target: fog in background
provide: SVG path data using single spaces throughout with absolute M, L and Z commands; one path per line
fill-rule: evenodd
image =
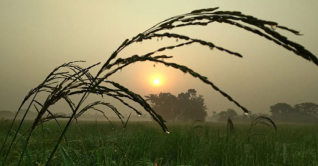
M 7 110 L 16 111 L 23 99 L 30 89 L 40 84 L 55 67 L 69 61 L 82 60 L 88 61 L 82 65 L 86 66 L 99 62 L 105 62 L 114 50 L 126 39 L 132 37 L 165 19 L 176 15 L 190 12 L 196 9 L 218 7 L 222 10 L 239 11 L 258 18 L 277 22 L 281 25 L 300 31 L 304 36 L 297 36 L 281 30 L 276 30 L 292 40 L 304 46 L 315 55 L 318 56 L 318 49 L 317 45 L 318 37 L 317 11 L 318 1 L 311 0 L 303 1 L 288 0 L 276 1 L 272 0 L 262 1 L 245 0 L 241 1 L 208 0 L 196 1 L 183 1 L 179 0 L 169 1 L 74 1 L 19 1 L 1 0 L 0 6 L 0 110 Z M 205 76 L 223 90 L 248 109 L 255 113 L 269 113 L 269 107 L 281 101 L 292 105 L 304 102 L 311 102 L 318 103 L 318 67 L 306 60 L 264 38 L 230 25 L 213 23 L 205 27 L 200 26 L 175 29 L 173 32 L 204 40 L 210 41 L 216 45 L 241 53 L 245 57 L 239 58 L 219 51 L 196 45 L 180 48 L 165 53 L 174 57 L 171 61 L 187 66 Z M 220 94 L 207 85 L 189 75 L 160 64 L 154 67 L 154 63 L 147 62 L 133 64 L 109 79 L 118 82 L 143 96 L 153 93 L 169 92 L 175 95 L 192 88 L 204 96 L 209 116 L 214 111 L 218 112 L 233 107 L 238 113 L 244 113 Z M 119 56 L 123 58 L 136 54 L 140 55 L 156 49 L 162 46 L 172 45 L 176 40 L 163 39 L 144 42 L 133 45 L 122 52 Z M 111 102 L 125 115 L 131 111 L 117 102 L 104 98 L 103 100 Z M 59 103 L 53 108 L 58 112 L 65 112 L 70 111 L 65 104 Z M 162 85 L 157 87 L 153 86 L 150 80 L 155 77 L 161 77 Z M 101 100 L 93 96 L 88 101 Z

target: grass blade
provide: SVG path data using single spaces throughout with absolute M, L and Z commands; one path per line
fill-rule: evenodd
M 64 160 L 64 164 L 67 166 L 74 166 L 74 164 L 70 157 L 63 147 L 60 145 L 59 146 L 59 151 L 62 156 Z
M 18 140 L 22 143 L 23 146 L 26 146 L 25 152 L 26 156 L 26 161 L 27 165 L 32 166 L 33 164 L 31 157 L 30 152 L 26 144 L 27 144 L 26 140 L 24 139 L 22 135 L 11 129 L 10 131 L 17 135 Z M 22 159 L 20 159 L 19 162 L 20 163 Z

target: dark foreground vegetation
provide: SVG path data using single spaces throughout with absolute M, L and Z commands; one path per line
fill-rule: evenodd
M 193 165 L 197 166 L 204 165 L 274 165 L 318 165 L 318 130 L 317 125 L 303 124 L 294 125 L 282 124 L 278 124 L 278 131 L 263 125 L 256 125 L 249 131 L 250 124 L 246 123 L 234 123 L 234 131 L 228 129 L 226 123 L 204 123 L 200 122 L 190 123 L 167 123 L 171 131 L 170 134 L 165 134 L 155 122 L 130 122 L 124 131 L 120 123 L 115 123 L 115 129 L 109 123 L 100 121 L 92 122 L 81 122 L 71 125 L 57 152 L 50 165 L 106 165 L 110 166 L 129 165 L 168 165 L 172 166 L 179 165 Z M 34 131 L 32 138 L 29 143 L 28 148 L 23 158 L 22 165 L 44 165 L 52 147 L 53 147 L 61 132 L 56 123 L 46 123 Z M 18 140 L 15 144 L 16 147 L 9 157 L 7 163 L 11 165 L 16 165 L 19 158 L 21 149 L 25 142 L 23 138 L 19 136 Z M 0 136 L 2 141 L 3 140 L 9 126 L 9 122 L 1 121 Z M 30 122 L 23 129 L 23 133 L 33 124 Z
M 28 165 L 43 163 L 47 165 L 60 165 L 64 161 L 65 165 L 107 165 L 136 165 L 140 164 L 179 165 L 242 165 L 267 165 L 293 163 L 304 165 L 315 165 L 312 161 L 316 161 L 316 143 L 314 137 L 315 129 L 308 129 L 314 136 L 305 137 L 307 133 L 300 133 L 307 130 L 282 130 L 283 137 L 259 130 L 264 136 L 240 134 L 240 130 L 234 135 L 232 122 L 228 121 L 230 130 L 225 131 L 220 128 L 201 127 L 187 126 L 171 126 L 171 132 L 167 127 L 164 119 L 152 109 L 142 96 L 138 95 L 119 83 L 113 81 L 111 76 L 132 64 L 145 61 L 164 65 L 179 70 L 196 78 L 209 86 L 240 108 L 245 113 L 251 112 L 212 82 L 212 81 L 188 67 L 171 61 L 173 56 L 165 54 L 165 50 L 169 50 L 195 44 L 225 52 L 233 56 L 243 58 L 241 54 L 216 45 L 211 42 L 168 31 L 181 27 L 198 26 L 206 26 L 212 23 L 221 23 L 228 24 L 247 31 L 264 38 L 296 54 L 318 66 L 318 58 L 302 46 L 282 35 L 278 31 L 286 31 L 296 35 L 301 35 L 299 32 L 274 22 L 260 19 L 234 11 L 220 11 L 217 7 L 197 10 L 169 18 L 138 34 L 130 39 L 126 39 L 109 57 L 104 63 L 97 63 L 87 67 L 78 66 L 82 61 L 65 63 L 57 67 L 37 86 L 32 89 L 25 97 L 18 109 L 16 115 L 20 113 L 23 107 L 27 108 L 21 120 L 15 117 L 11 124 L 1 124 L 2 132 L 0 140 L 4 140 L 0 150 L 1 162 L 4 165 L 10 164 L 17 165 L 24 163 Z M 109 129 L 106 124 L 99 126 L 98 124 L 72 125 L 80 116 L 89 110 L 102 113 L 108 119 L 102 110 L 98 106 L 111 109 L 121 121 L 123 117 L 116 107 L 104 100 L 104 96 L 110 97 L 118 101 L 140 115 L 140 111 L 128 104 L 127 100 L 140 105 L 152 118 L 164 132 L 172 134 L 165 135 L 149 125 L 145 127 L 131 124 L 130 129 L 123 133 L 121 129 Z M 143 55 L 132 54 L 127 58 L 120 58 L 121 51 L 133 44 L 150 40 L 157 40 L 164 38 L 176 39 L 176 44 L 156 49 Z M 71 116 L 58 114 L 50 107 L 60 101 L 66 102 L 72 112 Z M 37 113 L 33 122 L 27 122 L 26 117 L 31 107 L 35 109 Z M 85 100 L 93 94 L 103 98 L 86 105 Z M 96 74 L 91 74 L 91 68 L 100 67 Z M 67 119 L 66 123 L 60 126 L 58 119 Z M 49 121 L 55 121 L 55 127 L 45 123 Z M 42 94 L 47 96 L 44 101 L 39 99 Z M 73 96 L 80 96 L 80 100 L 74 100 Z M 302 153 L 294 154 L 300 148 Z M 298 136 L 302 137 L 298 140 L 294 140 Z M 290 154 L 288 149 L 292 149 Z M 296 131 L 298 135 L 294 136 Z

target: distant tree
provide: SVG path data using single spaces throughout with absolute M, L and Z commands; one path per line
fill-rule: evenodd
M 272 117 L 277 120 L 289 121 L 294 122 L 314 122 L 318 120 L 318 105 L 314 103 L 304 103 L 296 104 L 293 108 L 291 105 L 284 103 L 278 103 L 270 107 L 270 112 L 272 113 Z
M 219 119 L 217 120 L 221 121 L 224 121 L 228 119 L 228 117 L 232 117 L 232 118 L 238 115 L 236 111 L 233 109 L 229 108 L 229 109 L 226 110 L 228 111 L 222 111 L 217 115 L 219 115 Z
M 169 121 L 185 121 L 204 120 L 207 115 L 207 111 L 206 113 L 207 108 L 204 102 L 204 99 L 202 95 L 197 95 L 197 93 L 195 89 L 190 89 L 185 93 L 181 93 L 177 96 L 174 95 L 170 93 L 150 94 L 144 97 L 146 97 L 146 101 L 150 101 L 151 103 L 152 108 L 166 120 Z
M 294 108 L 290 105 L 286 103 L 278 103 L 272 106 L 270 106 L 270 112 L 272 113 L 272 117 L 278 120 L 290 120 L 292 116 L 292 114 L 294 114 L 296 112 Z
M 297 104 L 294 106 L 297 111 L 306 113 L 313 114 L 313 115 L 318 114 L 318 104 L 307 102 L 303 103 Z
M 275 114 L 279 114 L 283 113 L 292 112 L 294 108 L 290 105 L 286 103 L 278 103 L 272 106 L 270 106 L 270 111 L 273 115 Z
M 149 94 L 148 96 L 144 96 L 146 97 L 146 101 L 150 101 L 151 103 L 152 108 L 166 120 L 169 121 L 174 120 L 179 113 L 180 112 L 177 108 L 177 101 L 178 101 L 177 97 L 170 93 L 161 93 L 159 94 Z
M 302 121 L 313 122 L 318 122 L 318 104 L 307 102 L 303 103 L 297 104 L 294 106 L 295 110 L 300 114 L 297 117 L 298 119 Z
M 3 111 L 0 111 L 0 119 L 13 119 L 14 115 L 14 113 L 10 111 L 5 110 L 1 110 Z

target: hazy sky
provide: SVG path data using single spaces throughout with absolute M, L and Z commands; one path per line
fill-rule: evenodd
M 0 9 L 0 110 L 16 110 L 24 97 L 30 89 L 41 83 L 48 73 L 61 63 L 77 60 L 86 60 L 88 65 L 98 62 L 105 62 L 111 53 L 126 39 L 134 36 L 161 21 L 172 16 L 189 12 L 193 10 L 203 8 L 220 7 L 220 10 L 236 10 L 259 18 L 278 22 L 280 24 L 300 31 L 304 36 L 297 36 L 281 30 L 277 30 L 292 40 L 304 46 L 314 54 L 318 56 L 318 32 L 317 15 L 318 1 L 314 0 L 301 1 L 297 0 L 269 0 L 265 1 L 245 0 L 236 1 L 214 0 L 186 1 L 182 0 L 146 1 L 137 0 L 131 1 L 108 1 L 94 0 L 86 1 L 80 0 L 60 1 L 54 0 L 48 1 L 0 0 Z M 206 27 L 193 27 L 177 29 L 172 32 L 210 41 L 219 46 L 241 53 L 245 58 L 238 58 L 228 54 L 196 45 L 186 47 L 165 53 L 174 56 L 173 61 L 189 67 L 205 76 L 243 105 L 254 113 L 269 113 L 269 106 L 279 102 L 285 102 L 293 105 L 302 102 L 313 102 L 318 103 L 318 67 L 311 63 L 263 38 L 229 25 L 214 23 Z M 167 67 L 147 62 L 148 63 L 137 63 L 112 76 L 111 80 L 117 81 L 143 96 L 151 93 L 170 92 L 176 95 L 190 88 L 194 88 L 205 97 L 209 115 L 214 111 L 218 112 L 231 107 L 241 113 L 242 111 L 210 87 L 189 75 Z M 155 40 L 133 45 L 122 52 L 120 57 L 126 57 L 136 54 L 142 54 L 176 42 L 165 39 L 159 42 Z M 162 82 L 161 86 L 153 86 L 150 80 L 155 77 L 160 77 Z M 56 107 L 57 111 L 62 111 L 65 107 L 61 105 Z M 115 103 L 115 105 L 125 112 L 126 108 Z

